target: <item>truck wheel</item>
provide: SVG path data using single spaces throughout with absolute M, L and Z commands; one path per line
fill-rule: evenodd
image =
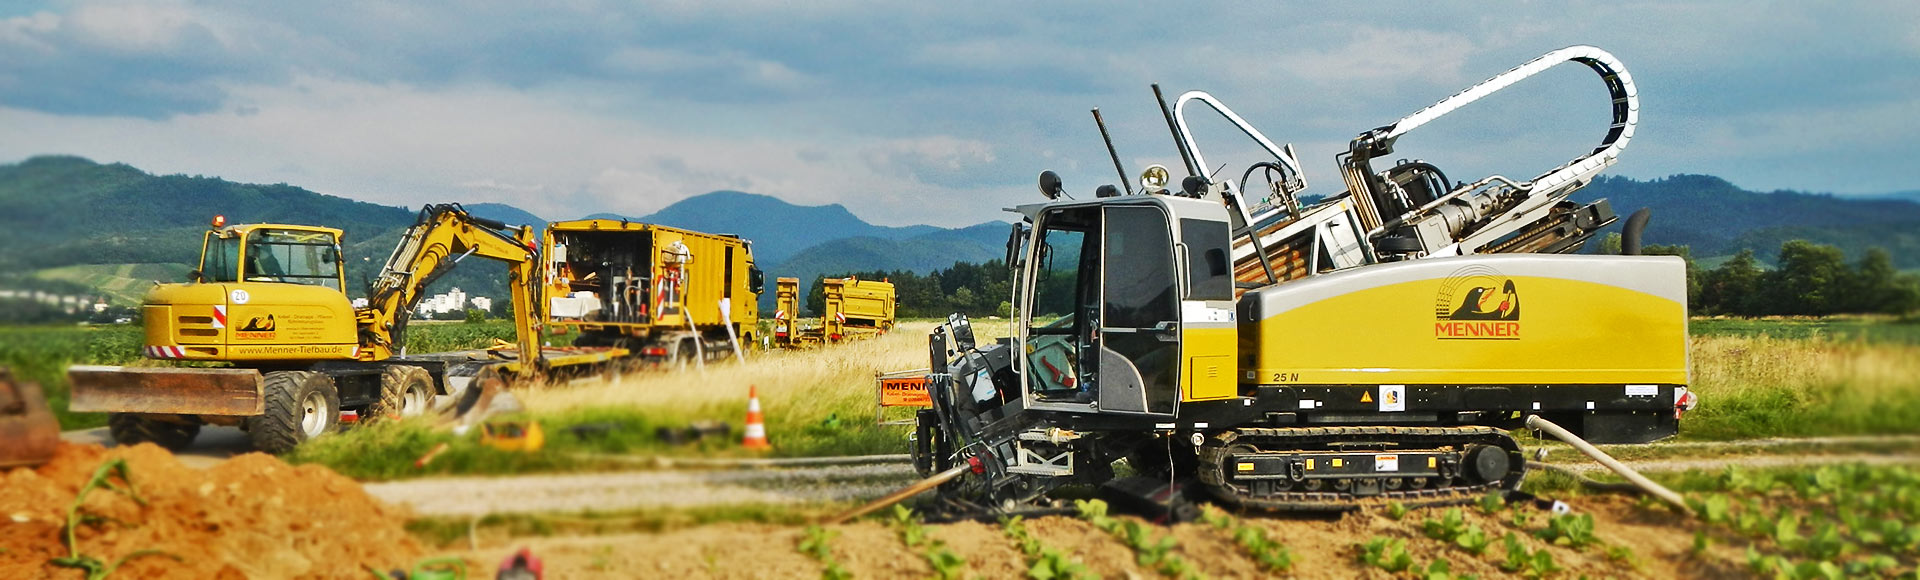
M 695 365 L 699 356 L 699 351 L 697 351 L 693 341 L 698 339 L 687 339 L 679 342 L 674 353 L 674 369 L 684 371 Z
M 134 445 L 145 442 L 153 443 L 171 451 L 179 451 L 186 448 L 195 439 L 201 428 L 197 423 L 159 419 L 137 414 L 117 413 L 110 415 L 108 424 L 109 432 L 115 442 L 121 445 Z
M 333 431 L 339 419 L 339 401 L 336 387 L 325 374 L 306 371 L 280 371 L 267 373 L 264 378 L 265 414 L 249 418 L 245 425 L 254 447 L 260 451 L 276 454 L 284 453 L 304 442 Z
M 431 375 L 424 368 L 407 365 L 393 365 L 385 368 L 382 374 L 380 397 L 367 411 L 370 421 L 384 420 L 390 417 L 408 418 L 422 415 L 431 407 L 435 394 Z

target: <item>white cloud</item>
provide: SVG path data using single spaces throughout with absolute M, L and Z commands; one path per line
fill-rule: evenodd
M 1274 63 L 1301 78 L 1322 79 L 1329 84 L 1352 81 L 1416 80 L 1440 84 L 1455 84 L 1463 81 L 1462 68 L 1475 51 L 1475 45 L 1461 32 L 1442 33 L 1416 29 L 1386 29 L 1361 25 L 1352 30 L 1346 44 L 1325 50 L 1311 49 L 1298 50 Z
M 1777 158 L 1782 152 L 1863 180 L 1856 188 L 1912 189 L 1911 179 L 1851 153 L 1865 134 L 1882 151 L 1918 154 L 1910 70 L 1920 61 L 1916 2 L 1750 5 L 1738 1 L 1575 4 L 1523 3 L 1492 9 L 1453 10 L 1409 3 L 1338 5 L 1310 11 L 1283 4 L 1181 9 L 1176 20 L 1164 6 L 891 5 L 881 8 L 857 2 L 668 2 L 643 5 L 579 0 L 560 7 L 497 1 L 444 6 L 376 2 L 322 5 L 281 3 L 77 0 L 0 21 L 0 162 L 42 153 L 72 153 L 149 169 L 300 186 L 395 205 L 455 200 L 507 202 L 552 218 L 608 211 L 638 215 L 713 189 L 738 189 L 808 204 L 843 203 L 871 222 L 960 225 L 999 217 L 997 207 L 1034 200 L 1032 176 L 1042 169 L 1060 170 L 1075 194 L 1117 179 L 1085 110 L 1102 106 L 1120 154 L 1136 174 L 1148 159 L 1171 164 L 1172 146 L 1144 85 L 1211 90 L 1276 141 L 1297 143 L 1315 193 L 1340 191 L 1333 159 L 1350 138 L 1553 48 L 1590 42 L 1625 58 L 1646 97 L 1645 120 L 1622 165 L 1638 171 L 1715 171 L 1694 161 Z M 1555 163 L 1597 138 L 1584 103 L 1592 76 L 1565 87 L 1543 76 L 1419 132 L 1459 164 L 1524 174 L 1540 155 Z M 1783 169 L 1726 163 L 1729 178 L 1758 188 L 1795 177 Z M 1566 154 L 1533 130 L 1536 125 L 1576 134 Z
M 163 52 L 178 49 L 183 38 L 193 29 L 212 31 L 196 15 L 180 2 L 104 2 L 78 5 L 67 21 L 80 39 L 92 45 L 126 53 Z

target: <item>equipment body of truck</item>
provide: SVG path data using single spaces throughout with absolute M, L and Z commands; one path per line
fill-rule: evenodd
M 754 344 L 758 327 L 757 300 L 764 276 L 754 263 L 750 242 L 737 236 L 709 234 L 665 226 L 607 219 L 591 219 L 550 223 L 543 238 L 545 261 L 545 296 L 540 319 L 553 334 L 574 334 L 575 346 L 618 346 L 651 363 L 723 357 L 736 344 Z

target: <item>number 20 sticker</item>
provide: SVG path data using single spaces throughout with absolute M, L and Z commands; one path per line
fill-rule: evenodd
M 235 304 L 245 304 L 249 302 L 250 296 L 246 290 L 242 289 L 233 289 L 230 294 L 230 301 Z

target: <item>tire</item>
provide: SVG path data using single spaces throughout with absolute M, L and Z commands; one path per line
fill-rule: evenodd
M 370 422 L 384 421 L 391 417 L 404 419 L 421 415 L 431 408 L 435 394 L 432 377 L 424 368 L 406 365 L 394 365 L 384 368 L 381 377 L 381 389 L 379 399 L 368 408 L 367 417 Z
M 265 414 L 249 418 L 245 425 L 253 445 L 259 451 L 275 454 L 288 452 L 305 441 L 330 433 L 336 428 L 339 418 L 339 400 L 337 390 L 330 378 L 323 374 L 309 371 L 281 371 L 267 373 L 264 378 Z
M 136 414 L 115 413 L 110 415 L 108 424 L 109 432 L 115 442 L 121 445 L 135 445 L 141 443 L 153 443 L 171 451 L 180 451 L 189 446 L 201 429 L 201 425 L 197 423 L 162 419 Z
M 687 339 L 679 342 L 674 353 L 674 367 L 676 370 L 683 371 L 696 366 L 700 354 L 695 345 L 694 341 L 699 339 Z

